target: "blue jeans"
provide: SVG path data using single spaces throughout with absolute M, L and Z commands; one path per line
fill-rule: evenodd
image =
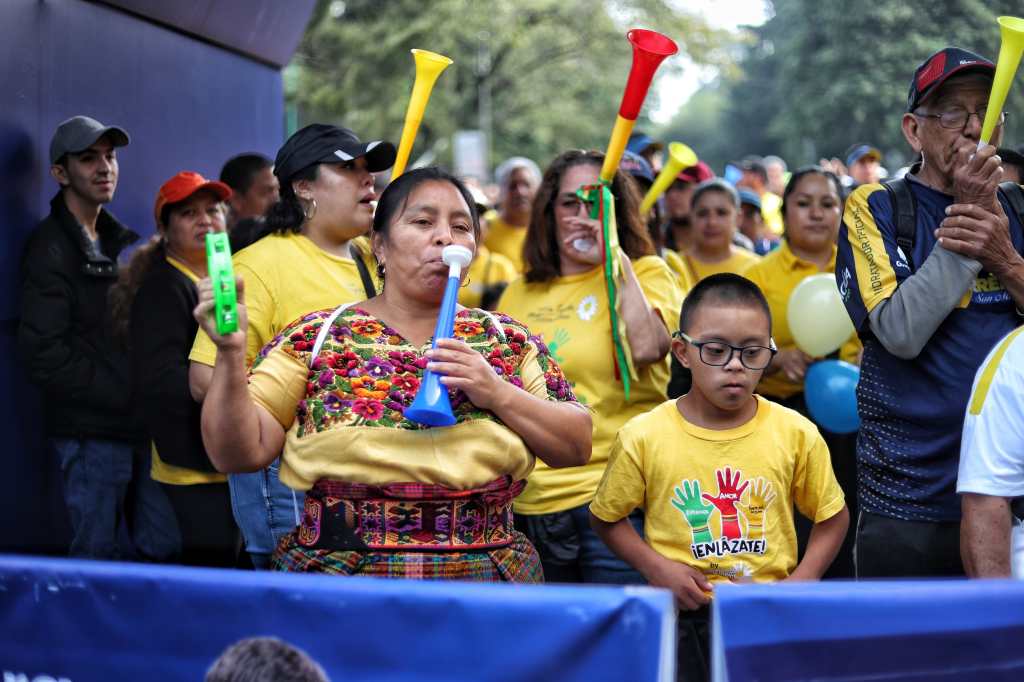
M 304 493 L 285 486 L 279 479 L 280 458 L 262 471 L 246 474 L 234 474 L 228 476 L 233 514 L 244 539 L 246 550 L 250 555 L 254 566 L 259 569 L 269 569 L 271 555 L 282 537 L 296 528 L 300 521 L 305 499 Z
M 545 582 L 554 583 L 574 582 L 606 584 L 647 584 L 641 574 L 616 556 L 603 542 L 590 526 L 589 515 L 589 503 L 566 511 L 537 515 L 515 515 L 515 527 L 525 534 L 539 551 L 545 575 Z M 639 509 L 627 517 L 639 535 L 643 536 L 643 515 Z
M 70 514 L 73 536 L 69 552 L 72 557 L 103 559 L 140 559 L 166 562 L 180 552 L 180 534 L 175 516 L 163 490 L 150 476 L 150 456 L 148 451 L 134 447 L 131 443 L 97 439 L 53 438 L 50 442 L 59 459 L 63 477 L 65 503 Z

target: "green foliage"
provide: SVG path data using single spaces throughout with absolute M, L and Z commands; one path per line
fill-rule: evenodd
M 764 25 L 751 30 L 752 40 L 740 61 L 741 76 L 724 79 L 709 88 L 714 109 L 697 113 L 688 105 L 662 133 L 668 139 L 693 140 L 698 153 L 717 164 L 750 153 L 781 155 L 795 166 L 842 154 L 853 142 L 870 142 L 886 152 L 886 165 L 893 168 L 908 160 L 910 151 L 899 128 L 913 71 L 929 54 L 947 45 L 957 45 L 996 60 L 1000 41 L 995 17 L 1004 14 L 1021 15 L 1021 0 L 883 0 L 842 3 L 807 0 L 773 0 L 774 16 Z M 1010 112 L 1004 142 L 1024 143 L 1024 84 L 1020 73 L 1005 108 Z
M 322 0 L 287 75 L 289 102 L 298 106 L 300 126 L 313 121 L 341 123 L 355 130 L 364 139 L 390 139 L 397 145 L 415 73 L 410 48 L 426 49 L 449 56 L 456 62 L 439 77 L 424 117 L 412 156 L 413 160 L 432 147 L 442 162 L 451 161 L 446 145 L 456 130 L 486 127 L 487 106 L 481 112 L 481 94 L 489 92 L 493 131 L 491 165 L 511 155 L 526 155 L 543 165 L 564 148 L 605 148 L 631 62 L 631 49 L 623 34 L 631 26 L 651 27 L 673 37 L 700 64 L 724 64 L 727 60 L 727 34 L 709 29 L 702 21 L 670 7 L 667 0 L 596 1 L 592 0 L 432 0 L 429 4 L 411 0 L 345 0 L 344 4 Z M 679 68 L 667 59 L 662 71 Z M 653 104 L 653 87 L 646 109 Z

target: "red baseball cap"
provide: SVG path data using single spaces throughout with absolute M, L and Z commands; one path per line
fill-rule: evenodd
M 159 224 L 163 208 L 167 205 L 184 201 L 200 190 L 209 190 L 215 193 L 222 201 L 227 199 L 233 194 L 229 186 L 221 182 L 207 179 L 198 173 L 190 171 L 183 171 L 178 173 L 164 183 L 158 191 L 154 209 L 154 217 Z
M 703 161 L 699 161 L 696 165 L 684 169 L 677 175 L 677 179 L 689 183 L 698 184 L 714 177 L 714 174 L 708 165 Z

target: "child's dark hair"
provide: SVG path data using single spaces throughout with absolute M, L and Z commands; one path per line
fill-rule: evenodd
M 771 312 L 765 296 L 756 284 L 742 276 L 731 273 L 719 273 L 701 280 L 686 296 L 680 313 L 679 326 L 680 331 L 687 333 L 697 310 L 705 303 L 749 305 L 748 306 L 762 309 L 768 321 L 770 336 L 772 328 Z
M 324 670 L 303 651 L 279 639 L 272 637 L 255 637 L 241 640 L 226 649 L 208 670 L 204 682 L 329 682 Z

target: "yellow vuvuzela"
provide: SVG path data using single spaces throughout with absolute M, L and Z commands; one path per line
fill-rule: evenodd
M 415 63 L 416 75 L 405 117 L 404 125 L 391 177 L 392 182 L 403 173 L 407 164 L 420 123 L 432 90 L 438 77 L 453 61 L 449 58 L 433 52 L 417 49 L 411 49 Z
M 1024 19 L 1007 16 L 1002 16 L 997 19 L 1001 32 L 1001 45 L 992 87 L 978 147 L 988 144 L 991 139 L 1014 77 L 1024 52 Z
M 643 199 L 640 209 L 641 216 L 646 216 L 657 200 L 668 188 L 682 170 L 697 165 L 698 158 L 694 151 L 686 145 L 678 142 L 673 142 L 668 145 L 669 157 L 655 181 Z

